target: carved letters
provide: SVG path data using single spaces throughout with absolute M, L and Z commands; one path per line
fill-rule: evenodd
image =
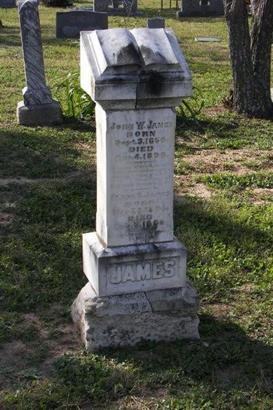
M 172 240 L 172 196 L 173 160 L 174 126 L 174 113 L 170 110 L 162 110 L 160 114 L 152 111 L 147 119 L 137 113 L 127 114 L 128 122 L 119 122 L 114 117 L 108 125 L 113 139 L 111 155 L 113 159 L 111 193 L 112 214 L 115 218 L 115 227 L 117 232 L 122 230 L 122 236 L 127 236 L 126 243 L 146 243 L 156 241 Z
M 132 282 L 136 282 L 148 280 L 155 280 L 165 278 L 169 278 L 175 276 L 177 269 L 177 258 L 173 258 L 169 259 L 141 262 L 136 262 L 124 264 L 115 264 L 111 266 L 108 270 L 108 281 L 112 284 L 117 284 L 126 282 L 130 281 Z

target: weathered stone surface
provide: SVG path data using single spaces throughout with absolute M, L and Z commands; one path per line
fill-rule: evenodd
M 199 17 L 220 16 L 224 15 L 224 9 L 223 0 L 182 0 L 181 5 L 181 11 L 177 12 L 177 18 L 184 17 L 195 17 L 193 16 Z
M 153 312 L 176 311 L 182 311 L 188 314 L 196 314 L 199 303 L 199 299 L 196 290 L 194 289 L 189 281 L 187 281 L 184 286 L 179 288 L 169 289 L 154 290 L 146 293 L 147 298 L 151 306 Z
M 120 246 L 124 245 L 171 241 L 173 240 L 173 187 L 172 189 L 175 126 L 175 112 L 170 108 L 154 110 L 105 111 L 98 105 L 96 111 L 97 137 L 97 178 L 98 182 L 96 231 L 103 242 L 108 246 Z M 99 125 L 103 123 L 103 128 Z
M 161 17 L 154 17 L 152 18 L 148 18 L 147 25 L 148 28 L 153 28 L 151 29 L 160 28 L 165 28 L 165 19 Z
M 50 104 L 52 101 L 51 93 L 49 89 L 46 85 L 44 65 L 41 36 L 40 23 L 38 9 L 38 4 L 36 0 L 23 0 L 19 2 L 19 10 L 21 30 L 22 45 L 23 49 L 25 71 L 25 75 L 27 86 L 23 89 L 24 103 L 27 106 L 32 106 L 42 104 Z
M 20 18 L 21 33 L 25 70 L 26 86 L 23 90 L 23 102 L 18 103 L 17 112 L 17 117 L 20 124 L 27 125 L 37 125 L 52 124 L 60 122 L 62 118 L 60 112 L 61 112 L 59 104 L 53 100 L 49 89 L 46 84 L 41 37 L 40 23 L 38 9 L 38 2 L 35 0 L 21 0 L 18 7 Z
M 135 294 L 99 298 L 94 295 L 94 291 L 89 283 L 82 290 L 73 304 L 72 309 L 72 318 L 79 328 L 81 332 L 81 336 L 86 348 L 90 351 L 95 351 L 107 347 L 117 347 L 134 345 L 142 341 L 173 341 L 177 339 L 199 339 L 198 327 L 199 321 L 196 315 L 198 304 L 195 305 L 195 311 L 193 305 L 191 312 L 184 308 L 188 303 L 188 299 L 176 304 L 176 310 L 172 310 L 172 304 L 168 310 L 165 304 L 165 310 L 153 309 L 149 302 L 149 293 L 142 292 Z M 182 288 L 179 294 L 182 299 L 185 293 Z M 176 298 L 179 299 L 177 292 Z
M 80 10 L 74 10 L 66 12 L 56 12 L 56 38 L 80 38 L 80 31 L 89 31 L 103 29 L 108 29 L 108 17 L 107 13 L 100 13 L 89 10 L 84 9 Z
M 96 233 L 83 234 L 83 269 L 85 274 L 96 292 L 98 296 L 115 295 L 126 293 L 133 293 L 139 291 L 146 291 L 154 289 L 165 289 L 185 286 L 186 280 L 186 249 L 179 241 L 175 240 L 168 242 L 161 242 L 150 244 L 135 245 L 119 247 L 109 247 L 105 248 L 98 239 Z
M 43 126 L 60 124 L 63 121 L 62 114 L 59 103 L 53 100 L 51 104 L 43 104 L 31 106 L 30 107 L 26 106 L 23 101 L 19 102 L 17 106 L 17 120 L 19 124 L 27 126 L 32 126 L 39 125 Z
M 141 28 L 131 30 L 121 28 L 81 33 L 81 86 L 90 96 L 106 110 L 134 110 L 144 108 L 155 108 L 174 107 L 181 103 L 181 97 L 192 95 L 192 81 L 189 69 L 174 33 L 170 30 Z
M 88 350 L 93 351 L 106 347 L 130 346 L 144 340 L 167 341 L 178 339 L 195 339 L 199 337 L 197 312 L 198 299 L 195 291 L 186 279 L 186 248 L 173 237 L 173 174 L 175 119 L 175 105 L 192 92 L 191 75 L 178 43 L 172 31 L 161 29 L 113 29 L 81 33 L 81 85 L 96 103 L 97 155 L 97 207 L 96 232 L 83 234 L 83 259 L 84 271 L 89 281 L 72 306 L 72 317 L 81 330 L 82 338 Z
M 16 0 L 0 0 L 0 8 L 16 8 Z
M 98 297 L 90 282 L 83 287 L 78 297 L 75 301 L 72 307 L 74 312 L 72 315 L 76 322 L 79 320 L 79 312 L 84 309 L 87 314 L 91 314 L 97 317 L 124 315 L 148 312 L 152 312 L 151 306 L 144 292 L 140 292 L 129 294 L 125 294 L 103 297 Z

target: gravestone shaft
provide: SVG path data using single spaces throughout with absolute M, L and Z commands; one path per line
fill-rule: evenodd
M 25 73 L 26 82 L 27 86 L 23 90 L 24 102 L 25 106 L 30 106 L 42 104 L 52 103 L 52 99 L 50 90 L 46 85 L 44 65 L 41 35 L 40 23 L 38 9 L 38 2 L 34 0 L 24 0 L 19 3 L 19 10 L 21 30 L 21 35 L 24 59 Z

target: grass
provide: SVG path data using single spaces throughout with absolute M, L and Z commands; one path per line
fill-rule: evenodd
M 272 320 L 273 282 L 272 233 L 273 229 L 272 164 L 273 122 L 247 119 L 224 110 L 221 99 L 228 95 L 231 82 L 225 21 L 221 18 L 175 20 L 175 10 L 158 11 L 160 3 L 156 0 L 140 1 L 140 8 L 145 9 L 145 15 L 135 18 L 110 17 L 110 27 L 123 26 L 135 27 L 146 26 L 146 17 L 160 14 L 166 18 L 166 24 L 174 29 L 192 70 L 196 96 L 192 104 L 205 106 L 197 118 L 178 116 L 177 125 L 174 184 L 175 188 L 175 234 L 189 249 L 188 274 L 201 297 L 200 320 L 201 342 L 146 343 L 130 349 L 104 351 L 98 354 L 86 354 L 70 320 L 70 305 L 85 282 L 81 264 L 81 233 L 95 230 L 96 194 L 94 120 L 83 122 L 67 119 L 62 126 L 26 128 L 16 125 L 15 112 L 24 84 L 24 79 L 17 11 L 0 9 L 0 18 L 5 26 L 0 31 L 0 68 L 1 94 L 0 117 L 1 198 L 0 203 L 1 252 L 0 265 L 0 357 L 1 409 L 190 409 L 273 409 L 273 324 Z M 47 79 L 55 97 L 65 106 L 64 94 L 56 88 L 70 72 L 77 72 L 79 68 L 79 41 L 55 39 L 55 10 L 40 6 L 40 13 Z M 194 41 L 195 36 L 221 36 L 221 43 L 202 44 Z

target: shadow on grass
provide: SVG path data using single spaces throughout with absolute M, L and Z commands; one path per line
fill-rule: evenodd
M 93 129 L 90 121 L 90 126 L 86 123 L 74 121 L 68 121 L 60 126 L 54 127 L 41 127 L 31 128 L 17 126 L 13 130 L 7 129 L 0 130 L 1 171 L 1 177 L 9 177 L 48 178 L 63 177 L 72 172 L 78 171 L 78 165 L 82 152 L 77 144 L 90 142 Z
M 82 355 L 68 354 L 59 359 L 57 365 L 57 378 L 72 389 L 79 389 L 82 399 L 89 399 L 92 405 L 109 401 L 114 401 L 129 395 L 138 398 L 153 399 L 157 403 L 156 397 L 160 391 L 164 390 L 164 395 L 159 395 L 158 402 L 163 398 L 166 408 L 202 408 L 200 403 L 209 402 L 211 408 L 238 408 L 234 404 L 248 404 L 249 399 L 253 405 L 253 400 L 258 399 L 272 397 L 273 379 L 273 348 L 260 341 L 253 340 L 238 326 L 232 322 L 217 320 L 211 316 L 201 315 L 200 331 L 202 340 L 197 342 L 179 341 L 168 343 L 145 342 L 136 347 L 118 350 L 105 350 L 95 355 L 89 354 Z M 179 407 L 167 407 L 169 397 L 178 400 Z M 226 407 L 222 407 L 223 397 L 226 401 Z M 186 402 L 188 406 L 184 407 Z
M 172 343 L 146 344 L 136 349 L 106 353 L 108 357 L 114 358 L 121 362 L 127 360 L 134 363 L 135 367 L 139 369 L 141 379 L 146 380 L 150 386 L 158 389 L 160 385 L 171 385 L 172 394 L 179 396 L 187 385 L 187 379 L 197 383 L 204 382 L 212 393 L 215 388 L 219 391 L 234 390 L 241 389 L 250 393 L 254 388 L 265 394 L 272 394 L 273 382 L 273 347 L 267 345 L 261 341 L 256 341 L 252 339 L 237 325 L 231 322 L 220 321 L 210 316 L 200 315 L 200 326 L 201 342 L 193 342 L 179 341 Z
M 62 130 L 69 129 L 74 130 L 78 132 L 91 132 L 95 134 L 96 130 L 95 122 L 95 118 L 93 117 L 88 120 L 80 120 L 68 117 L 64 117 L 64 122 L 60 126 L 59 124 L 58 129 L 64 129 Z
M 208 132 L 213 135 L 219 139 L 231 139 L 231 134 L 240 127 L 239 122 L 227 116 L 222 118 L 216 117 L 215 119 L 189 118 L 179 115 L 177 115 L 176 132 L 176 138 L 177 148 L 186 137 L 184 133 L 189 133 L 195 137 L 199 137 L 206 136 Z M 192 147 L 188 147 L 192 149 Z
M 247 224 L 248 220 L 246 216 L 239 223 L 240 217 L 240 207 L 236 209 L 236 205 L 227 210 L 221 203 L 217 204 L 210 204 L 206 201 L 185 196 L 185 200 L 180 204 L 176 204 L 174 212 L 175 224 L 178 230 L 180 226 L 186 225 L 194 231 L 195 229 L 202 230 L 210 237 L 216 235 L 221 241 L 229 246 L 238 246 L 243 240 L 247 239 L 251 244 L 256 243 L 262 246 L 267 244 L 270 245 L 272 238 L 271 232 L 268 230 L 261 230 L 257 224 Z
M 4 26 L 0 32 L 0 45 L 3 47 L 21 47 L 20 28 L 16 26 L 12 26 L 6 27 Z M 65 49 L 69 43 L 69 48 L 74 47 L 79 48 L 79 39 L 69 39 L 61 40 L 63 39 L 58 39 L 53 35 L 48 34 L 48 31 L 52 29 L 50 26 L 41 28 L 42 41 L 42 45 L 58 46 L 60 52 L 63 46 Z
M 19 28 L 14 26 L 9 27 L 5 27 L 5 26 L 1 29 L 0 34 L 0 43 L 1 47 L 14 47 L 21 46 L 20 32 Z
M 6 309 L 17 311 L 28 311 L 40 304 L 46 306 L 51 303 L 65 301 L 71 303 L 77 292 L 77 286 L 80 288 L 84 281 L 81 263 L 81 233 L 94 230 L 96 201 L 96 177 L 95 164 L 86 155 L 84 146 L 90 142 L 90 133 L 76 132 L 65 128 L 61 129 L 36 127 L 29 129 L 19 127 L 0 131 L 1 175 L 1 212 L 8 213 L 13 216 L 11 224 L 4 226 L 2 230 L 5 240 L 1 249 L 2 257 L 9 262 L 1 264 L 2 276 L 0 297 L 2 306 Z M 94 150 L 91 145 L 86 148 Z

